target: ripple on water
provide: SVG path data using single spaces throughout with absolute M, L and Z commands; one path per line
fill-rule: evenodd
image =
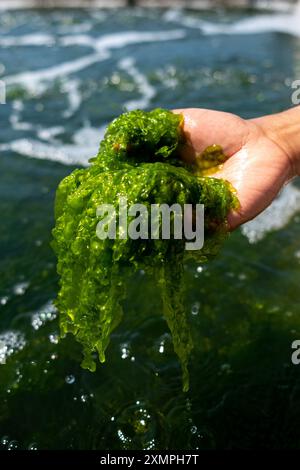
M 75 380 L 75 376 L 71 374 L 67 375 L 65 378 L 65 382 L 70 385 L 74 384 L 76 379 Z
M 145 450 L 149 450 L 155 448 L 156 442 L 155 437 L 157 433 L 158 420 L 154 414 L 149 408 L 148 406 L 137 400 L 136 403 L 127 407 L 117 416 L 110 417 L 114 427 L 115 427 L 117 436 L 123 449 L 130 449 L 138 447 Z
M 198 315 L 200 308 L 200 303 L 201 302 L 197 301 L 193 303 L 191 310 L 191 314 L 194 316 Z

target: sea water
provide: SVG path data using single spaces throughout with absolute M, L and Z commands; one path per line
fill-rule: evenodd
M 208 266 L 186 266 L 186 304 L 194 335 L 195 350 L 190 364 L 191 384 L 189 393 L 182 393 L 181 372 L 161 310 L 155 283 L 139 272 L 131 286 L 123 323 L 116 331 L 107 352 L 107 361 L 93 373 L 80 369 L 81 350 L 72 338 L 59 339 L 58 314 L 53 304 L 57 291 L 56 261 L 50 246 L 54 197 L 58 182 L 76 167 L 87 165 L 89 158 L 95 155 L 106 124 L 125 110 L 155 108 L 205 107 L 237 113 L 246 118 L 279 111 L 291 106 L 292 83 L 298 76 L 300 58 L 299 15 L 286 13 L 233 13 L 144 10 L 139 9 L 114 12 L 92 10 L 6 11 L 0 15 L 0 78 L 6 87 L 6 104 L 0 104 L 0 271 L 0 444 L 1 448 L 37 449 L 184 449 L 278 447 L 299 447 L 299 411 L 300 367 L 291 363 L 292 342 L 300 338 L 300 306 L 298 293 L 300 278 L 300 189 L 296 181 L 287 187 L 268 211 L 233 234 L 220 256 Z

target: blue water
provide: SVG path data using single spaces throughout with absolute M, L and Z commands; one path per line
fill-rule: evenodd
M 300 280 L 300 191 L 296 182 L 286 188 L 277 201 L 265 214 L 232 235 L 218 259 L 208 266 L 187 266 L 186 271 L 186 301 L 196 345 L 191 364 L 191 389 L 186 395 L 182 392 L 180 367 L 174 354 L 168 329 L 162 317 L 155 283 L 138 274 L 125 304 L 125 320 L 114 334 L 107 353 L 107 362 L 93 374 L 80 368 L 81 351 L 71 336 L 59 341 L 58 318 L 52 303 L 57 293 L 55 259 L 50 247 L 54 195 L 58 182 L 74 168 L 85 164 L 95 154 L 107 123 L 126 109 L 162 107 L 207 107 L 237 113 L 247 118 L 282 110 L 291 105 L 291 82 L 299 77 L 300 49 L 297 15 L 270 14 L 245 16 L 241 13 L 123 10 L 116 12 L 66 10 L 5 12 L 0 15 L 0 79 L 6 82 L 7 103 L 0 106 L 0 211 L 2 218 L 0 234 L 0 444 L 4 448 L 144 449 L 271 448 L 299 448 L 299 410 L 300 368 L 291 363 L 291 342 L 300 337 L 298 285 Z

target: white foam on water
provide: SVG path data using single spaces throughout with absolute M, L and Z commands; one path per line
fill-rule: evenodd
M 42 142 L 36 139 L 30 138 L 17 139 L 7 144 L 0 144 L 0 151 L 11 151 L 23 156 L 37 159 L 53 161 L 68 165 L 73 165 L 77 164 L 83 166 L 88 166 L 88 160 L 97 154 L 100 140 L 103 138 L 106 127 L 106 125 L 98 129 L 86 126 L 74 133 L 72 144 L 63 144 L 58 141 Z M 45 138 L 46 130 L 43 130 Z
M 98 52 L 101 52 L 116 48 L 122 48 L 132 44 L 137 44 L 141 43 L 167 41 L 179 39 L 183 38 L 186 34 L 184 30 L 180 29 L 168 31 L 147 32 L 129 31 L 119 33 L 115 33 L 104 35 L 99 37 L 95 37 L 80 33 L 76 34 L 68 34 L 61 36 L 55 36 L 47 34 L 34 33 L 21 36 L 4 36 L 0 37 L 0 46 L 4 47 L 41 46 L 51 46 L 57 43 L 57 45 L 65 47 L 78 46 L 88 47 Z
M 89 158 L 92 154 L 88 147 L 82 148 L 69 144 L 70 145 L 62 145 L 52 146 L 34 139 L 18 139 L 8 144 L 0 145 L 0 151 L 11 151 L 23 156 L 44 160 L 54 161 L 69 165 L 75 164 L 86 165 Z
M 129 75 L 131 76 L 135 83 L 138 89 L 142 96 L 140 99 L 132 100 L 125 102 L 124 106 L 128 111 L 136 109 L 145 109 L 150 105 L 151 99 L 153 99 L 156 94 L 155 88 L 150 84 L 145 75 L 140 72 L 135 65 L 135 61 L 133 57 L 128 57 L 119 61 L 118 65 L 120 69 L 125 71 Z
M 44 69 L 23 72 L 5 77 L 6 86 L 19 85 L 35 96 L 41 96 L 47 89 L 47 83 L 52 82 L 57 79 L 65 78 L 94 64 L 105 60 L 111 57 L 110 49 L 122 48 L 132 44 L 136 44 L 159 41 L 165 41 L 178 39 L 184 37 L 185 33 L 183 30 L 175 30 L 167 32 L 141 32 L 131 31 L 106 35 L 96 38 L 87 35 L 63 36 L 59 41 L 64 46 L 72 46 L 77 45 L 86 46 L 92 48 L 94 52 L 88 55 Z M 63 114 L 63 118 L 70 118 L 80 107 L 81 103 L 80 84 L 79 80 L 74 78 L 64 82 L 63 89 L 68 93 L 69 107 Z M 136 101 L 140 107 L 146 107 L 147 103 L 155 93 L 154 89 L 148 84 L 146 79 L 141 73 L 137 71 L 136 81 L 138 86 L 144 95 L 143 99 Z M 22 38 L 10 37 L 5 38 L 9 43 L 22 45 L 31 43 L 47 44 L 48 37 L 40 35 L 32 35 L 23 37 L 24 41 L 22 44 Z M 16 130 L 28 130 L 32 127 L 26 123 L 21 124 L 18 117 L 12 116 L 12 124 Z M 127 103 L 131 110 L 135 105 L 135 101 Z M 28 143 L 18 142 L 24 148 L 28 148 Z M 131 68 L 130 74 L 134 76 L 134 69 Z M 40 148 L 39 154 L 45 153 Z
M 21 121 L 21 114 L 24 108 L 24 103 L 20 100 L 14 100 L 12 104 L 12 112 L 9 118 L 10 123 L 13 129 L 16 130 L 28 131 L 33 129 L 33 124 L 32 124 L 28 122 Z
M 8 357 L 24 348 L 26 344 L 26 342 L 24 334 L 18 331 L 10 330 L 4 332 L 0 334 L 0 365 L 6 363 Z
M 300 210 L 300 190 L 292 184 L 288 184 L 282 191 L 272 204 L 263 212 L 251 221 L 243 225 L 241 229 L 243 235 L 247 237 L 250 243 L 255 243 L 263 239 L 270 232 L 281 229 L 287 225 L 290 221 Z
M 206 21 L 196 17 L 190 16 L 180 9 L 171 9 L 167 10 L 163 16 L 163 19 L 167 22 L 175 23 L 179 23 L 180 25 L 185 27 L 190 28 L 200 29 L 203 33 L 211 34 L 218 33 L 221 26 L 220 24 Z
M 104 136 L 107 126 L 106 124 L 101 127 L 102 128 L 97 129 L 87 125 L 80 129 L 74 134 L 73 139 L 76 145 L 78 146 L 83 144 L 87 144 L 89 142 L 93 148 L 97 147 L 95 151 L 91 156 L 94 156 L 96 152 L 97 153 L 100 140 L 102 140 Z
M 53 127 L 48 128 L 44 129 L 41 129 L 37 130 L 37 135 L 39 139 L 52 142 L 53 141 L 55 140 L 55 137 L 63 133 L 64 133 L 65 130 L 63 126 L 55 126 Z
M 142 32 L 134 31 L 128 31 L 120 33 L 114 33 L 96 37 L 82 34 L 74 35 L 68 35 L 60 38 L 60 44 L 66 47 L 77 45 L 78 46 L 85 46 L 93 48 L 96 51 L 105 51 L 117 48 L 123 48 L 132 44 L 137 44 L 151 42 L 171 41 L 184 38 L 186 34 L 185 30 L 179 29 L 168 31 Z
M 64 47 L 77 46 L 88 47 L 93 49 L 96 50 L 95 46 L 97 38 L 93 38 L 92 36 L 85 35 L 83 34 L 80 34 L 76 35 L 67 35 L 60 38 L 59 41 L 60 45 Z
M 116 33 L 104 36 L 99 38 L 95 41 L 94 46 L 97 50 L 118 48 L 125 47 L 132 44 L 136 44 L 152 42 L 170 41 L 184 38 L 186 36 L 186 32 L 181 29 L 176 29 L 178 30 L 147 32 L 129 31 L 121 33 Z
M 69 118 L 80 108 L 82 101 L 82 99 L 80 91 L 80 81 L 77 79 L 70 79 L 72 80 L 67 80 L 63 85 L 62 90 L 68 94 L 69 106 L 63 113 L 63 117 L 65 118 Z
M 32 46 L 52 46 L 55 42 L 54 36 L 47 34 L 36 33 L 20 36 L 4 36 L 0 37 L 0 47 L 9 47 Z
M 279 13 L 261 14 L 245 18 L 232 23 L 227 24 L 205 21 L 200 18 L 191 16 L 179 10 L 168 10 L 163 17 L 166 22 L 178 23 L 182 26 L 190 28 L 200 29 L 204 34 L 211 35 L 224 34 L 228 35 L 237 34 L 254 34 L 272 32 L 277 32 L 286 33 L 295 36 L 300 37 L 300 8 L 298 5 L 292 12 L 286 13 Z
M 300 37 L 300 14 L 277 14 L 273 15 L 260 15 L 250 18 L 241 20 L 238 22 L 230 26 L 228 32 L 224 32 L 227 34 L 255 34 L 260 33 L 275 32 L 286 33 L 295 36 Z
M 57 79 L 64 79 L 62 90 L 68 94 L 69 107 L 63 112 L 63 118 L 69 118 L 80 108 L 82 100 L 80 89 L 80 80 L 70 76 L 94 64 L 110 58 L 112 49 L 123 48 L 129 45 L 151 42 L 171 41 L 183 38 L 186 34 L 183 30 L 178 29 L 169 31 L 144 32 L 130 31 L 105 35 L 98 38 L 82 34 L 64 36 L 57 39 L 58 44 L 66 47 L 77 45 L 85 46 L 94 49 L 92 53 L 79 58 L 46 68 L 33 71 L 26 71 L 5 77 L 6 86 L 20 85 L 34 96 L 39 96 L 44 93 L 52 82 Z M 87 165 L 89 159 L 97 153 L 100 138 L 104 135 L 104 127 L 98 130 L 87 126 L 75 133 L 72 144 L 63 144 L 53 139 L 52 129 L 57 130 L 57 126 L 47 129 L 42 129 L 37 125 L 37 136 L 45 142 L 32 138 L 21 138 L 6 144 L 0 144 L 0 151 L 13 151 L 23 156 L 60 162 L 69 165 L 76 164 Z M 126 109 L 143 108 L 148 106 L 151 100 L 155 95 L 155 90 L 144 75 L 137 69 L 133 58 L 127 58 L 119 63 L 119 67 L 125 69 L 135 82 L 137 87 L 142 95 L 140 99 L 128 101 L 125 105 Z M 43 35 L 29 35 L 21 37 L 6 37 L 6 45 L 27 45 L 31 44 L 48 45 L 51 36 Z M 16 130 L 33 130 L 33 125 L 21 121 L 22 104 L 11 116 L 11 125 Z
M 39 83 L 45 80 L 48 81 L 52 81 L 56 79 L 82 70 L 97 62 L 107 59 L 110 55 L 106 52 L 98 52 L 77 59 L 44 69 L 28 72 L 24 72 L 9 76 L 4 79 L 7 86 L 17 84 L 19 84 L 33 93 L 36 94 Z

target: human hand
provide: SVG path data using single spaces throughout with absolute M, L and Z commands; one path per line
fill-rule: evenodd
M 187 141 L 182 151 L 182 158 L 190 162 L 194 161 L 205 148 L 213 144 L 221 145 L 225 154 L 228 158 L 221 168 L 213 177 L 223 178 L 229 181 L 236 190 L 240 205 L 239 209 L 230 212 L 228 216 L 228 222 L 231 230 L 253 218 L 265 209 L 272 201 L 283 186 L 298 173 L 294 156 L 299 155 L 286 139 L 290 137 L 286 129 L 286 123 L 290 121 L 291 115 L 283 117 L 279 115 L 269 116 L 257 119 L 245 120 L 233 114 L 204 109 L 191 108 L 173 111 L 182 113 L 184 117 L 184 131 Z M 297 110 L 299 122 L 300 123 L 299 109 Z M 285 114 L 292 113 L 288 110 Z

